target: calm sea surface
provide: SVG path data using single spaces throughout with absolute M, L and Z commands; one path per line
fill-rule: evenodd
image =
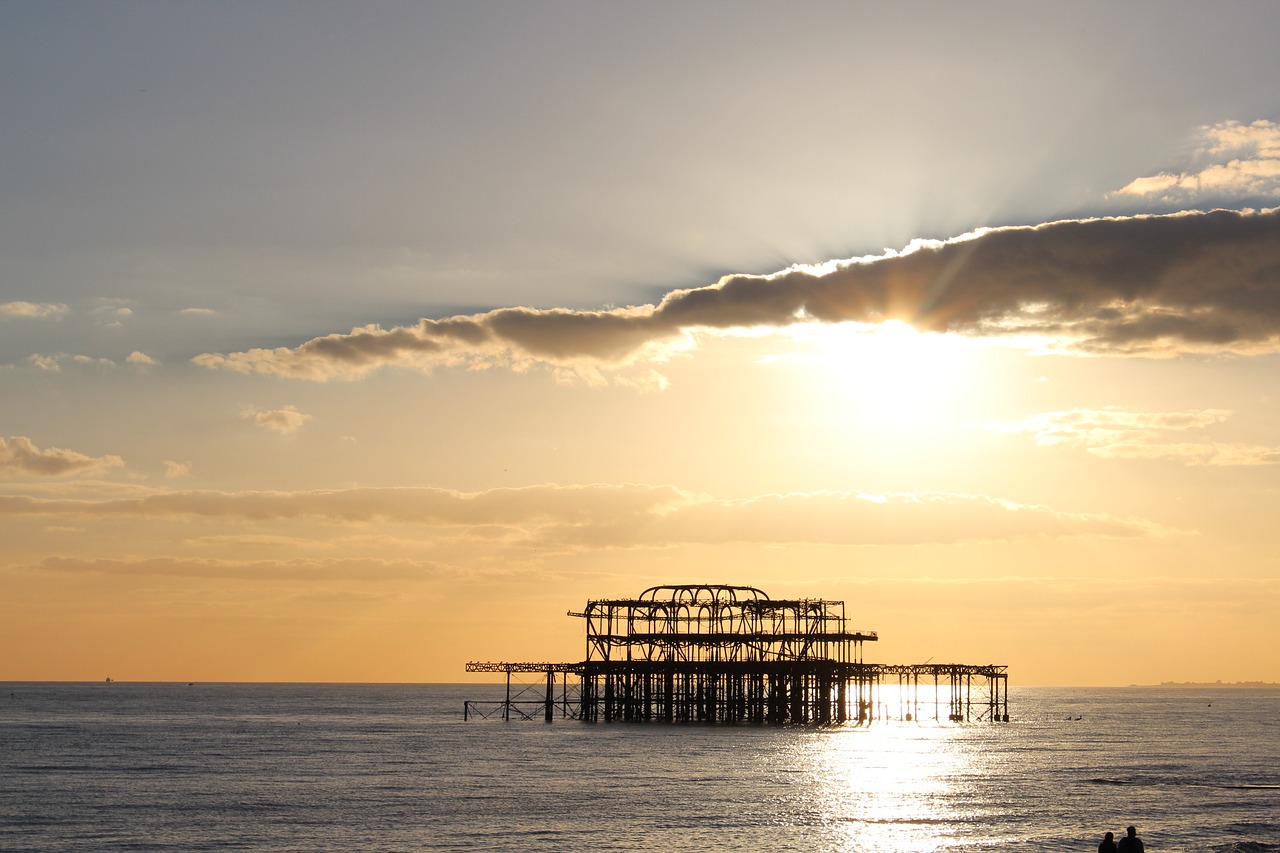
M 1012 688 L 1009 724 L 886 723 L 823 729 L 462 720 L 463 699 L 499 698 L 500 688 L 471 685 L 55 684 L 2 683 L 0 697 L 0 851 L 320 851 L 881 851 L 981 850 L 1094 851 L 1103 832 L 1136 823 L 1149 851 L 1280 851 L 1280 690 L 1086 689 Z

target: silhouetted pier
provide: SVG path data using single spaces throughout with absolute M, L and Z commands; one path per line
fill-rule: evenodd
M 753 587 L 717 585 L 652 586 L 635 599 L 590 600 L 584 611 L 568 614 L 586 620 L 586 660 L 576 663 L 468 662 L 467 671 L 506 674 L 505 699 L 464 703 L 464 716 L 553 720 L 556 716 L 587 721 L 790 724 L 868 723 L 875 719 L 971 721 L 1008 721 L 1007 667 L 994 665 L 934 664 L 889 665 L 863 662 L 863 644 L 879 639 L 874 632 L 849 631 L 842 602 L 810 599 L 775 600 Z

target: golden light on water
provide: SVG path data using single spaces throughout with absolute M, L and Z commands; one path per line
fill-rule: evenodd
M 957 740 L 959 730 L 953 727 L 886 723 L 858 729 L 842 729 L 818 739 L 811 757 L 824 821 L 838 849 L 866 851 L 928 851 L 939 849 L 937 826 L 955 822 L 954 779 L 965 774 L 968 756 Z
M 819 731 L 797 742 L 793 766 L 802 769 L 807 794 L 788 807 L 807 807 L 806 821 L 821 829 L 823 850 L 869 853 L 899 853 L 903 851 L 933 851 L 972 843 L 956 830 L 980 820 L 990 806 L 982 781 L 992 773 L 990 739 L 1008 737 L 1007 726 L 957 725 L 947 721 L 949 696 L 945 687 L 921 684 L 918 691 L 885 684 L 875 694 L 877 720 L 869 725 L 850 725 Z

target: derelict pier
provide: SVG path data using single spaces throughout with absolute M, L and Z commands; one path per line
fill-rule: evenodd
M 748 724 L 817 724 L 868 723 L 876 719 L 1008 722 L 1007 666 L 938 664 L 888 665 L 863 661 L 863 644 L 878 640 L 876 633 L 849 630 L 842 601 L 808 599 L 775 600 L 753 587 L 718 585 L 653 586 L 634 599 L 591 600 L 583 611 L 568 614 L 586 620 L 586 658 L 578 663 L 468 662 L 467 672 L 505 672 L 505 699 L 464 703 L 464 717 L 569 718 L 583 721 Z

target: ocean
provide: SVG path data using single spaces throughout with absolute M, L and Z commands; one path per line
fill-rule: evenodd
M 1149 851 L 1280 851 L 1280 689 L 1010 688 L 1010 723 L 885 722 L 827 728 L 463 720 L 464 699 L 500 699 L 502 687 L 486 685 L 69 683 L 2 683 L 0 697 L 0 851 L 699 851 L 703 853 L 980 850 L 1095 851 L 1103 833 L 1135 824 Z

